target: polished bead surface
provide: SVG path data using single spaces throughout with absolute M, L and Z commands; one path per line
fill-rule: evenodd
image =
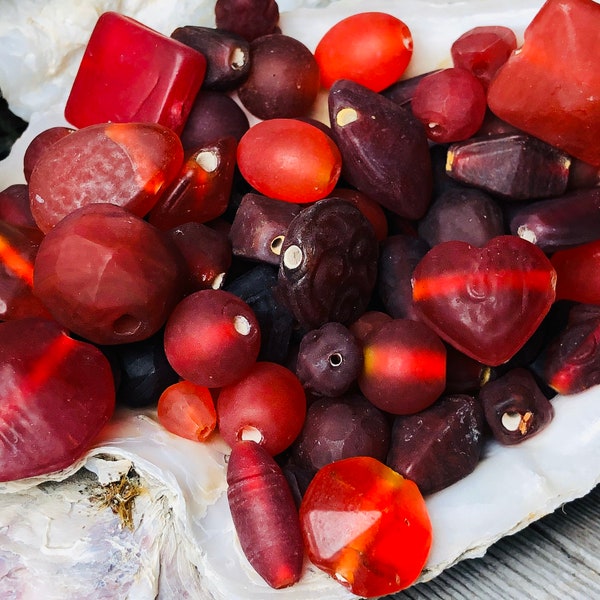
M 375 597 L 394 593 L 411 585 L 421 572 L 429 553 L 431 542 L 431 525 L 424 500 L 416 485 L 374 458 L 362 456 L 345 459 L 324 466 L 313 479 L 304 496 L 300 509 L 301 524 L 309 558 L 318 567 L 328 573 L 354 593 L 363 597 Z
M 150 122 L 162 124 L 178 132 L 182 130 L 196 95 L 202 83 L 206 69 L 206 59 L 197 51 L 175 40 L 165 36 L 130 18 L 113 12 L 106 12 L 100 16 L 89 40 L 65 108 L 65 118 L 73 125 L 79 128 L 96 123 L 111 122 Z

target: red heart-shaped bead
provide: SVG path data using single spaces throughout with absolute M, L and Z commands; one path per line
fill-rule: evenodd
M 487 365 L 496 366 L 508 361 L 525 343 L 541 323 L 555 299 L 556 273 L 548 258 L 537 246 L 519 237 L 506 235 L 493 238 L 481 249 L 460 241 L 443 242 L 433 247 L 416 266 L 413 275 L 413 301 L 424 321 L 445 340 L 460 351 Z

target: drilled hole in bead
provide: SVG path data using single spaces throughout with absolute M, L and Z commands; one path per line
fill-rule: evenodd
M 207 150 L 198 153 L 196 160 L 197 164 L 205 171 L 209 173 L 213 172 L 217 169 L 219 162 L 219 158 L 217 154 L 213 151 Z
M 247 63 L 247 55 L 241 47 L 235 47 L 232 51 L 230 57 L 230 65 L 233 70 L 242 70 Z
M 281 252 L 282 246 L 285 238 L 283 235 L 279 235 L 272 239 L 270 244 L 270 248 L 273 254 L 279 256 Z
M 358 120 L 358 112 L 353 108 L 341 108 L 336 115 L 336 123 L 341 127 L 352 123 Z
M 260 444 L 265 439 L 260 430 L 253 426 L 245 426 L 239 431 L 238 436 L 238 440 L 243 441 L 252 441 Z
M 216 275 L 212 283 L 212 289 L 216 289 L 214 290 L 220 289 L 223 283 L 225 275 L 225 273 L 221 273 L 217 275 Z
M 135 317 L 131 315 L 125 314 L 120 317 L 114 321 L 113 326 L 113 330 L 116 335 L 130 335 L 134 334 L 141 328 L 142 324 L 140 320 Z
M 537 237 L 534 231 L 528 228 L 527 225 L 520 225 L 517 230 L 517 235 L 523 239 L 535 244 L 537 243 Z
M 502 415 L 501 421 L 504 428 L 508 431 L 514 432 L 518 430 L 521 422 L 522 416 L 519 412 L 507 412 Z
M 251 332 L 251 325 L 247 318 L 242 315 L 236 315 L 233 320 L 234 329 L 241 335 L 246 336 Z
M 290 245 L 285 251 L 283 257 L 283 263 L 286 268 L 291 269 L 295 269 L 302 263 L 303 257 L 302 249 L 296 245 Z
M 343 362 L 343 357 L 341 353 L 337 352 L 333 353 L 329 356 L 329 365 L 335 368 L 340 366 Z

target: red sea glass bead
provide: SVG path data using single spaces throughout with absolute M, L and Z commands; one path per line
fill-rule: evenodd
M 320 68 L 322 84 L 329 89 L 336 80 L 349 79 L 378 92 L 389 86 L 398 80 L 407 68 L 413 52 L 413 41 L 411 32 L 405 23 L 392 15 L 381 12 L 365 12 L 352 15 L 338 22 L 325 33 L 315 49 L 315 58 Z
M 173 228 L 189 222 L 205 223 L 220 216 L 226 211 L 233 182 L 235 168 L 237 141 L 232 137 L 224 137 L 207 143 L 197 148 L 187 156 L 177 176 L 155 205 L 148 215 L 149 222 L 163 230 Z
M 260 331 L 258 322 L 253 311 L 243 300 L 231 293 L 222 290 L 204 289 L 185 297 L 175 308 L 166 323 L 164 341 L 167 358 L 172 367 L 181 377 L 197 384 L 211 388 L 226 386 L 242 379 L 255 363 L 260 347 Z
M 286 478 L 277 462 L 263 447 L 252 441 L 239 441 L 233 445 L 227 468 L 227 496 L 232 518 L 240 545 L 247 559 L 260 576 L 273 588 L 278 589 L 292 585 L 300 579 L 304 560 L 303 542 L 298 513 L 294 498 Z
M 243 440 L 255 441 L 265 448 L 271 455 L 279 454 L 289 447 L 301 431 L 306 415 L 306 394 L 297 376 L 287 368 L 273 362 L 259 361 L 252 368 L 241 380 L 222 388 L 217 401 L 218 427 L 225 441 L 232 446 L 237 442 Z
M 482 84 L 472 72 L 462 68 L 453 67 L 437 71 L 422 79 L 417 86 L 411 102 L 412 112 L 419 120 L 423 124 L 427 137 L 434 142 L 445 143 L 467 139 L 476 133 L 482 125 L 487 109 L 485 89 Z
M 340 176 L 342 159 L 339 150 L 330 137 L 314 125 L 300 120 L 284 118 L 277 118 L 260 122 L 251 127 L 241 138 L 237 151 L 238 166 L 245 180 L 260 193 L 271 198 L 296 203 L 310 203 L 326 197 L 333 190 Z
M 98 123 L 113 122 L 117 123 L 138 122 L 158 123 L 180 133 L 190 112 L 192 104 L 201 86 L 206 68 L 206 59 L 197 51 L 173 39 L 163 35 L 128 17 L 112 12 L 106 12 L 100 16 L 93 30 L 85 51 L 66 104 L 65 115 L 67 121 L 78 128 Z
M 413 300 L 422 319 L 446 341 L 465 354 L 488 366 L 497 366 L 507 361 L 524 345 L 544 319 L 555 299 L 556 272 L 546 255 L 535 245 L 516 236 L 505 235 L 492 238 L 482 249 L 460 241 L 442 242 L 433 247 L 418 263 L 412 276 Z
M 469 30 L 463 34 L 452 44 L 451 53 L 454 66 L 469 70 L 476 76 L 486 89 L 498 69 L 502 66 L 517 47 L 517 41 L 515 33 L 509 28 L 504 26 L 480 26 Z
M 446 349 L 440 338 L 424 323 L 408 319 L 393 319 L 368 336 L 363 343 L 363 367 L 358 379 L 360 390 L 375 406 L 392 414 L 411 414 L 421 411 L 435 402 L 444 390 L 446 379 Z
M 68 213 L 87 204 L 107 202 L 123 207 L 137 216 L 145 216 L 178 173 L 183 161 L 183 149 L 180 141 L 173 131 L 163 126 L 150 123 L 110 123 L 89 126 L 68 135 L 56 142 L 38 160 L 30 178 L 29 191 L 32 214 L 39 228 L 46 232 Z
M 331 463 L 318 471 L 307 489 L 300 506 L 300 520 L 308 556 L 315 565 L 333 577 L 353 593 L 362 597 L 377 597 L 395 593 L 411 585 L 421 573 L 429 554 L 432 540 L 432 529 L 425 502 L 416 484 L 371 457 L 353 457 Z
M 587 304 L 600 305 L 600 239 L 594 241 L 558 251 L 552 255 L 551 262 L 557 273 L 557 299 L 564 299 Z
M 547 0 L 525 31 L 523 44 L 519 51 L 514 53 L 498 71 L 488 90 L 488 102 L 491 109 L 497 116 L 514 126 L 545 141 L 590 164 L 600 167 L 600 72 L 596 67 L 596 58 L 600 53 L 600 4 L 591 0 Z M 556 32 L 569 32 L 565 36 Z
M 115 403 L 114 382 L 110 365 L 103 353 L 91 344 L 73 339 L 56 323 L 48 319 L 31 318 L 0 323 L 0 364 L 2 368 L 2 384 L 0 388 L 0 481 L 9 481 L 44 474 L 68 467 L 82 456 L 95 437 L 113 414 Z
M 4 321 L 29 317 L 51 317 L 39 298 L 33 294 L 33 269 L 34 262 L 42 235 L 38 229 L 14 226 L 0 220 L 0 321 Z
M 34 291 L 59 323 L 73 332 L 97 344 L 118 344 L 137 341 L 148 338 L 162 327 L 171 311 L 183 294 L 185 268 L 182 257 L 167 235 L 140 218 L 115 205 L 104 203 L 85 206 L 68 215 L 47 234 L 40 245 L 34 264 Z
M 25 151 L 23 158 L 23 168 L 25 179 L 28 183 L 33 170 L 42 154 L 57 141 L 75 131 L 74 129 L 63 126 L 56 126 L 42 131 L 32 139 Z
M 197 441 L 205 441 L 215 429 L 217 420 L 213 397 L 209 389 L 203 386 L 199 386 L 188 381 L 179 381 L 167 387 L 159 398 L 157 408 L 157 417 L 160 423 L 168 430 L 178 436 Z

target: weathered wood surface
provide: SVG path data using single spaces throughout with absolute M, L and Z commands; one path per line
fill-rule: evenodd
M 600 485 L 586 496 L 566 504 L 558 510 L 515 534 L 504 538 L 489 548 L 485 556 L 479 559 L 465 560 L 432 580 L 390 597 L 385 600 L 589 600 L 600 599 Z

